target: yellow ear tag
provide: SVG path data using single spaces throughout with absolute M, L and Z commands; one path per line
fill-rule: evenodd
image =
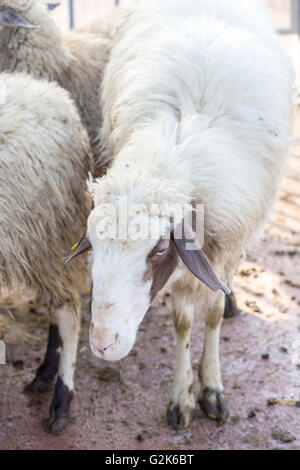
M 72 247 L 72 251 L 75 251 L 78 247 L 79 244 L 77 243 Z

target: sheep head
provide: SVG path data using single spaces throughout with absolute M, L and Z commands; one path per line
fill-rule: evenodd
M 0 1 L 0 23 L 1 27 L 9 27 L 31 29 L 35 29 L 36 27 L 28 22 L 24 17 L 24 14 L 30 5 L 30 0 L 8 0 L 6 1 Z
M 93 282 L 92 317 L 90 332 L 90 345 L 93 352 L 97 357 L 112 361 L 119 360 L 128 355 L 135 342 L 137 331 L 153 300 L 179 266 L 184 265 L 199 279 L 213 290 L 222 289 L 227 295 L 231 291 L 217 278 L 188 223 L 181 222 L 180 236 L 172 218 L 161 215 L 145 213 L 142 208 L 127 219 L 127 233 L 123 235 L 119 216 L 115 217 L 114 208 L 107 205 L 94 208 L 89 216 L 87 233 L 81 240 L 69 260 L 92 248 L 93 256 L 92 278 Z
M 20 28 L 31 29 L 35 29 L 39 28 L 39 25 L 35 25 L 30 22 L 30 18 L 32 17 L 39 21 L 40 19 L 39 13 L 41 8 L 45 8 L 51 11 L 61 4 L 59 3 L 38 2 L 35 0 L 0 0 L 0 27 Z

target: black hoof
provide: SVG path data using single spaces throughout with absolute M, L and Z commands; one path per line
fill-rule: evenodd
M 54 382 L 52 381 L 48 381 L 37 375 L 33 381 L 27 385 L 25 387 L 25 392 L 40 393 L 46 393 L 54 390 Z
M 203 392 L 203 394 L 199 401 L 201 408 L 207 417 L 213 420 L 216 420 L 219 424 L 223 424 L 227 419 L 229 414 L 227 405 L 225 397 L 223 393 L 207 388 Z
M 167 412 L 167 419 L 169 426 L 176 430 L 181 429 L 187 428 L 189 426 L 193 419 L 195 414 L 195 409 L 193 409 L 181 410 L 179 405 L 175 405 L 171 402 L 169 405 Z
M 55 389 L 54 396 L 52 403 L 50 407 L 50 416 L 46 426 L 46 431 L 55 435 L 59 435 L 62 431 L 67 425 L 69 421 L 69 410 L 71 402 L 73 397 L 73 393 L 63 382 L 62 378 L 58 377 Z
M 227 319 L 229 319 L 238 316 L 240 312 L 237 306 L 237 304 L 235 296 L 233 292 L 230 293 L 232 294 L 227 295 L 225 301 L 224 318 Z
M 46 425 L 46 432 L 47 432 L 54 435 L 60 435 L 61 433 L 68 424 L 69 420 L 68 416 L 64 415 L 58 416 L 52 415 L 49 419 Z

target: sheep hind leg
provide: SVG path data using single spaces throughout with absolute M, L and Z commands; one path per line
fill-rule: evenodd
M 186 299 L 177 294 L 174 304 L 173 314 L 177 337 L 176 356 L 176 365 L 175 376 L 170 401 L 168 407 L 167 414 L 168 424 L 172 427 L 176 429 L 184 428 L 188 427 L 194 416 L 195 408 L 195 402 L 193 392 L 194 386 L 193 373 L 190 354 L 190 343 L 191 331 L 194 309 L 193 304 L 187 304 Z
M 219 293 L 217 298 L 212 307 L 210 307 L 206 313 L 205 320 L 206 325 L 205 332 L 205 342 L 203 356 L 199 368 L 199 376 L 202 386 L 201 392 L 198 401 L 204 413 L 211 419 L 217 420 L 219 424 L 225 422 L 228 415 L 228 411 L 221 376 L 219 356 L 219 343 L 220 329 L 224 310 L 225 298 L 224 293 Z
M 26 386 L 25 390 L 29 392 L 45 393 L 54 390 L 54 383 L 56 376 L 58 372 L 60 355 L 61 343 L 61 338 L 60 340 L 58 325 L 54 323 L 50 323 L 47 348 L 47 349 L 44 361 L 38 369 L 36 375 L 34 379 L 31 383 Z
M 74 375 L 78 344 L 80 327 L 80 301 L 65 304 L 54 312 L 58 327 L 59 335 L 61 343 L 61 350 L 59 364 L 58 375 L 53 398 L 50 408 L 50 416 L 46 428 L 47 432 L 58 435 L 65 427 L 69 421 L 69 410 L 71 402 L 73 398 L 74 390 Z

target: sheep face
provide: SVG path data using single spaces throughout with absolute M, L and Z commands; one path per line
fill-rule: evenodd
M 97 208 L 91 212 L 88 223 L 88 235 L 82 238 L 74 254 L 69 257 L 69 261 L 91 247 L 93 251 L 93 263 L 92 274 L 93 284 L 92 317 L 90 332 L 90 345 L 93 352 L 97 357 L 112 361 L 117 361 L 128 355 L 134 344 L 138 328 L 142 321 L 153 299 L 164 286 L 176 268 L 180 259 L 189 270 L 200 280 L 214 291 L 221 289 L 228 295 L 231 291 L 217 278 L 211 267 L 207 258 L 198 244 L 194 233 L 184 220 L 180 224 L 183 229 L 179 238 L 169 218 L 151 217 L 144 214 L 134 218 L 132 227 L 140 227 L 136 230 L 130 231 L 129 238 L 122 238 L 116 225 L 111 224 L 112 218 L 100 216 Z M 108 227 L 112 225 L 113 230 L 103 231 L 103 220 Z M 148 227 L 146 231 L 141 229 L 143 227 Z
M 167 223 L 158 239 L 128 240 L 100 240 L 96 229 L 97 219 L 92 212 L 88 227 L 88 235 L 93 251 L 93 262 L 92 275 L 93 283 L 92 318 L 90 332 L 90 345 L 93 352 L 97 357 L 112 361 L 119 360 L 128 355 L 135 342 L 137 331 L 153 299 L 165 284 L 176 267 L 178 258 L 176 250 L 170 239 L 163 239 L 163 233 L 167 231 Z

